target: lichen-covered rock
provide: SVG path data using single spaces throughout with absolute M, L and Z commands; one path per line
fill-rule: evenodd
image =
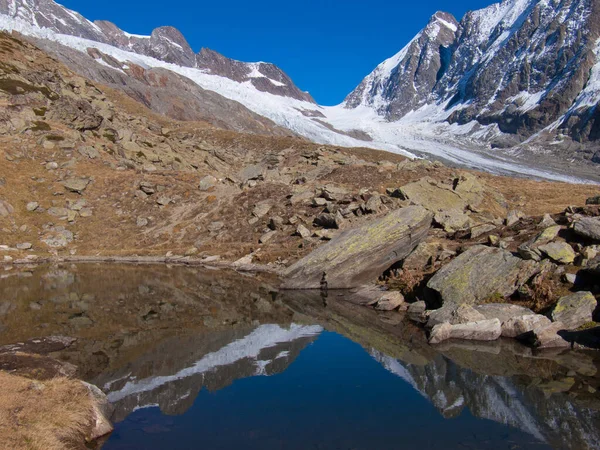
M 444 210 L 446 211 L 441 211 L 435 214 L 434 221 L 435 223 L 449 233 L 469 228 L 471 225 L 471 218 L 460 210 Z
M 339 289 L 354 288 L 375 280 L 386 270 L 394 264 L 404 259 L 426 237 L 432 221 L 432 214 L 422 207 L 415 206 L 397 210 L 380 219 L 368 223 L 360 227 L 345 231 L 292 266 L 285 272 L 283 287 L 287 289 L 320 289 L 324 273 L 329 289 Z
M 557 303 L 552 312 L 552 319 L 556 322 L 562 322 L 567 329 L 574 329 L 579 327 L 584 324 L 592 321 L 592 317 L 597 305 L 594 295 L 590 292 L 577 292 L 577 293 L 561 298 Z
M 114 429 L 109 419 L 114 411 L 114 407 L 110 404 L 106 395 L 97 387 L 91 384 L 82 381 L 82 383 L 88 390 L 92 406 L 91 428 L 86 437 L 86 439 L 89 443 L 112 432 Z
M 539 247 L 551 243 L 557 236 L 561 229 L 559 225 L 554 225 L 545 229 L 534 238 L 522 244 L 518 249 L 519 253 L 521 257 L 528 260 L 541 261 L 543 254 Z
M 6 201 L 0 199 L 0 217 L 4 217 L 8 216 L 14 212 L 14 209 L 12 205 Z
M 419 244 L 411 254 L 406 258 L 402 264 L 402 268 L 408 270 L 422 270 L 433 263 L 437 254 L 438 245 L 434 243 L 428 243 L 424 242 Z
M 573 228 L 576 233 L 586 238 L 590 239 L 594 241 L 600 241 L 600 217 L 583 217 L 575 222 Z
M 572 247 L 568 243 L 564 242 L 551 242 L 551 243 L 540 246 L 538 250 L 555 262 L 562 264 L 570 264 L 574 262 L 576 254 Z
M 462 324 L 452 325 L 448 323 L 437 325 L 432 329 L 429 340 L 429 344 L 437 344 L 446 340 L 451 339 L 473 340 L 480 341 L 494 341 L 500 338 L 502 333 L 501 324 L 499 319 L 492 319 Z
M 391 291 L 385 293 L 377 299 L 377 302 L 373 305 L 376 310 L 383 311 L 392 311 L 397 309 L 401 307 L 405 302 L 404 296 L 400 292 L 396 291 Z
M 449 302 L 457 305 L 464 304 L 478 304 L 493 297 L 500 297 L 505 298 L 511 295 L 534 275 L 539 271 L 537 263 L 530 261 L 525 261 L 504 250 L 479 245 L 471 248 L 440 269 L 428 283 L 426 291 L 426 300 L 431 308 Z
M 430 178 L 426 177 L 404 186 L 400 190 L 400 195 L 403 199 L 412 201 L 413 203 L 418 204 L 429 210 L 434 212 L 451 210 L 464 211 L 468 203 L 457 193 L 448 187 L 439 185 L 438 182 Z

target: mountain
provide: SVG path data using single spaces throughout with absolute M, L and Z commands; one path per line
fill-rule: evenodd
M 317 143 L 351 147 L 372 147 L 405 155 L 433 158 L 451 164 L 505 174 L 568 181 L 596 180 L 597 168 L 588 162 L 600 162 L 600 111 L 597 107 L 600 97 L 600 51 L 599 0 L 507 0 L 467 14 L 460 22 L 444 11 L 434 14 L 422 31 L 398 53 L 381 64 L 338 106 L 328 107 L 317 105 L 309 94 L 300 90 L 285 73 L 274 64 L 238 62 L 206 48 L 195 54 L 183 35 L 174 27 L 159 27 L 148 36 L 132 35 L 105 21 L 92 22 L 50 0 L 0 0 L 0 30 L 16 31 L 81 75 L 122 91 L 153 110 L 178 120 L 202 120 L 221 128 L 266 135 L 298 135 Z
M 458 24 L 451 15 L 437 13 L 411 43 L 395 56 L 378 66 L 345 101 L 344 107 L 352 109 L 367 105 L 389 121 L 413 120 L 409 117 L 424 105 L 428 115 L 437 116 L 437 120 L 463 126 L 493 126 L 495 145 L 520 143 L 541 133 L 552 140 L 556 148 L 568 137 L 576 144 L 560 149 L 578 153 L 581 157 L 600 162 L 600 152 L 596 152 L 600 135 L 598 104 L 600 100 L 600 2 L 593 0 L 545 1 L 532 0 L 505 0 L 488 8 L 468 13 Z

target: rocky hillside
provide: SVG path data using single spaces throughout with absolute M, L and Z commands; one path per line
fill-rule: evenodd
M 600 97 L 599 73 L 600 2 L 593 0 L 552 1 L 522 0 L 505 0 L 488 8 L 468 13 L 459 23 L 449 14 L 437 13 L 423 31 L 397 55 L 381 64 L 346 100 L 345 107 L 369 106 L 390 121 L 400 120 L 426 104 L 430 115 L 437 113 L 437 120 L 447 120 L 450 124 L 466 125 L 495 126 L 492 144 L 509 146 L 521 142 L 544 130 L 539 138 L 556 139 L 555 149 L 568 138 L 578 144 L 561 146 L 563 150 L 580 152 L 578 156 L 600 162 L 597 144 L 599 126 L 597 108 Z

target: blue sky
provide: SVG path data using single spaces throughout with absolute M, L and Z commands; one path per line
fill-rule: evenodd
M 391 0 L 305 0 L 301 1 L 269 0 L 229 0 L 213 1 L 175 0 L 166 1 L 148 0 L 57 0 L 62 4 L 81 13 L 91 20 L 110 20 L 129 33 L 150 34 L 153 28 L 163 25 L 175 26 L 182 31 L 195 51 L 208 47 L 232 58 L 244 61 L 265 61 L 275 63 L 288 73 L 301 89 L 309 91 L 320 104 L 331 105 L 339 103 L 375 66 L 401 49 L 427 22 L 430 16 L 439 10 L 450 12 L 460 19 L 466 11 L 487 6 L 494 0 L 443 0 L 402 2 Z

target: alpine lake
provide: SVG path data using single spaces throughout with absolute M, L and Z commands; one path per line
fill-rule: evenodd
M 0 346 L 52 336 L 72 337 L 72 344 L 45 354 L 74 368 L 76 376 L 103 389 L 113 406 L 114 432 L 95 446 L 104 450 L 148 449 L 600 449 L 600 356 L 593 352 L 564 351 L 538 353 L 511 340 L 491 343 L 451 342 L 429 347 L 424 332 L 398 312 L 380 313 L 351 302 L 346 292 L 279 291 L 276 277 L 213 269 L 162 265 L 63 264 L 6 270 L 0 274 Z

